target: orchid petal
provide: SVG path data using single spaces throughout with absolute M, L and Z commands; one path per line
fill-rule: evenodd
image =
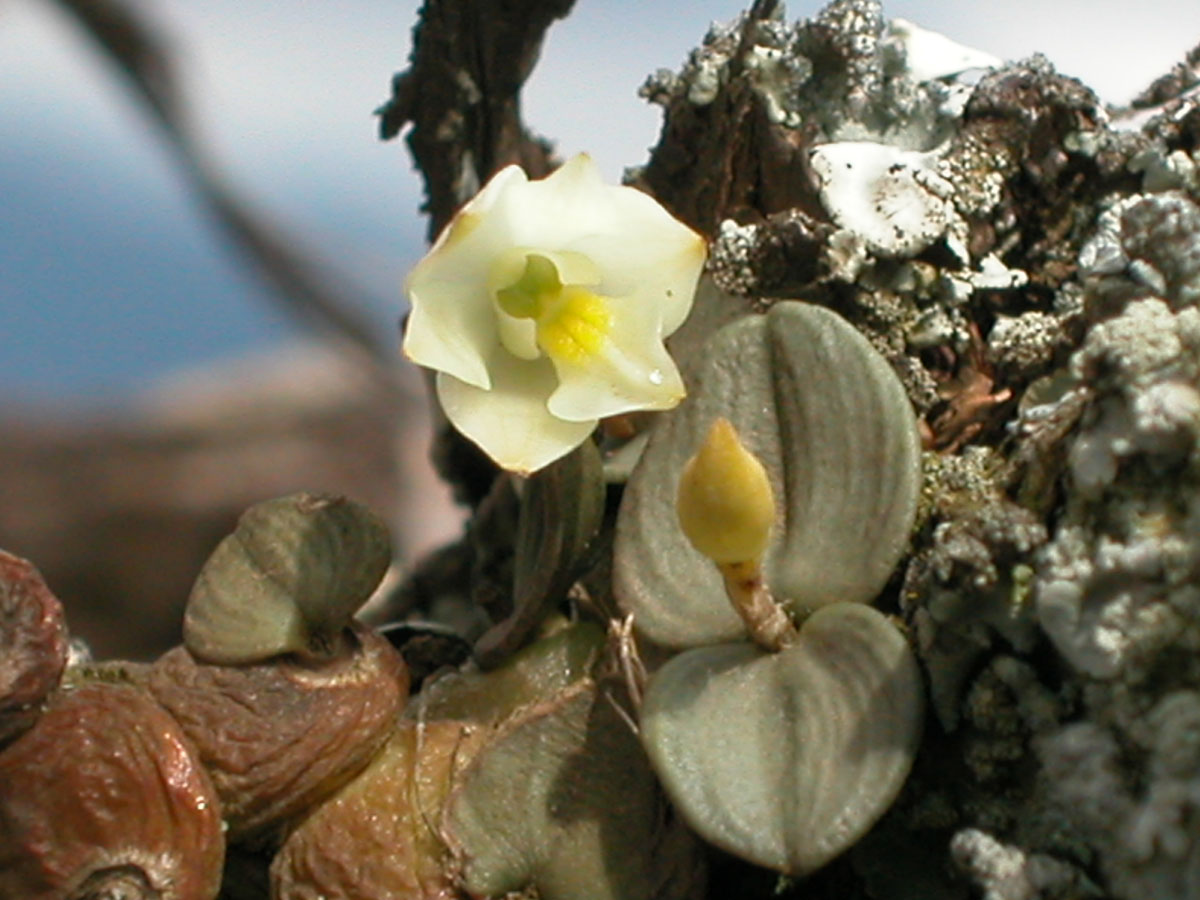
M 454 218 L 405 283 L 412 307 L 403 344 L 407 357 L 438 372 L 438 397 L 450 421 L 504 468 L 531 472 L 562 456 L 587 438 L 600 417 L 640 409 L 667 409 L 677 404 L 684 394 L 681 378 L 662 342 L 687 316 L 705 257 L 705 241 L 640 190 L 604 184 L 592 159 L 580 154 L 543 180 L 531 181 L 514 165 L 500 171 Z
M 484 360 L 491 355 L 499 339 L 490 300 L 486 294 L 473 285 L 447 282 L 431 282 L 408 292 L 412 306 L 405 332 L 403 351 L 413 362 L 451 375 L 478 388 L 487 389 L 492 384 Z
M 661 336 L 666 337 L 675 331 L 688 315 L 706 256 L 706 246 L 703 238 L 668 216 L 669 222 L 642 221 L 632 216 L 624 221 L 619 234 L 594 234 L 574 241 L 570 248 L 588 256 L 606 276 L 595 290 L 613 298 L 636 295 L 657 312 L 661 325 Z
M 554 359 L 560 386 L 548 399 L 550 413 L 567 420 L 578 421 L 601 418 L 633 410 L 658 410 L 673 408 L 685 395 L 682 379 L 672 359 L 666 351 L 658 334 L 658 312 L 654 305 L 635 298 L 603 298 L 610 316 L 609 332 L 601 348 L 579 360 Z
M 521 185 L 531 220 L 520 225 L 523 238 L 530 244 L 576 251 L 590 258 L 604 276 L 598 292 L 611 296 L 625 296 L 637 290 L 656 299 L 661 308 L 664 335 L 672 333 L 686 317 L 707 250 L 704 239 L 665 210 L 655 199 L 633 187 L 604 185 L 594 163 L 584 153 L 573 158 L 545 179 Z M 554 213 L 534 220 L 533 211 L 549 207 Z
M 559 384 L 553 366 L 547 359 L 525 361 L 498 350 L 487 363 L 491 378 L 491 390 L 483 390 L 440 372 L 437 379 L 437 394 L 443 410 L 454 427 L 477 444 L 503 468 L 520 473 L 531 473 L 564 455 L 589 437 L 597 421 L 569 421 L 553 416 L 547 408 L 547 399 Z
M 497 173 L 473 199 L 460 209 L 440 234 L 428 253 L 416 265 L 406 280 L 406 292 L 427 282 L 447 282 L 477 285 L 486 282 L 494 259 L 512 245 L 510 220 L 518 213 L 521 188 L 528 184 L 524 173 L 518 166 L 509 166 Z
M 414 268 L 404 285 L 411 305 L 402 351 L 415 363 L 449 373 L 474 386 L 487 389 L 490 379 L 483 360 L 491 355 L 498 340 L 490 297 L 485 287 L 492 260 L 507 247 L 503 214 L 510 203 L 511 188 L 525 183 L 525 174 L 515 165 L 500 171 L 449 223 L 426 256 Z

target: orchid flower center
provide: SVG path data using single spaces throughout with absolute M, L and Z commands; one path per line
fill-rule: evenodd
M 582 363 L 601 352 L 611 327 L 612 317 L 604 298 L 581 284 L 563 284 L 558 267 L 550 258 L 536 253 L 526 253 L 523 272 L 516 281 L 494 293 L 496 302 L 501 313 L 518 320 L 529 320 L 529 326 L 501 329 L 502 340 L 508 350 L 523 359 L 543 353 L 558 362 Z M 529 347 L 531 337 L 535 347 Z

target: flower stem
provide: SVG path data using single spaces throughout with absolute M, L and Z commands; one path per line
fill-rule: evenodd
M 798 636 L 798 632 L 787 613 L 772 595 L 764 580 L 760 562 L 756 561 L 717 564 L 725 580 L 726 591 L 733 606 L 743 620 L 752 639 L 761 647 L 769 652 L 777 652 L 794 643 Z

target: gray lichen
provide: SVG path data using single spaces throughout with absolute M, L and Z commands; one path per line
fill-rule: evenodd
M 984 900 L 1031 900 L 1054 897 L 1069 898 L 1101 896 L 1093 885 L 1089 885 L 1078 870 L 1052 857 L 1041 854 L 1030 854 L 1016 846 L 1002 843 L 986 832 L 975 829 L 964 829 L 956 834 L 951 843 L 951 854 L 957 865 L 981 887 Z
M 912 150 L 926 150 L 944 141 L 960 111 L 954 102 L 970 92 L 954 81 L 954 64 L 945 78 L 929 77 L 931 71 L 943 71 L 947 64 L 940 58 L 909 61 L 908 55 L 916 50 L 931 53 L 928 43 L 914 41 L 904 29 L 889 28 L 878 0 L 835 0 L 813 19 L 787 23 L 780 4 L 771 16 L 755 20 L 744 14 L 731 22 L 714 24 L 678 74 L 659 68 L 641 87 L 641 96 L 666 107 L 678 97 L 697 107 L 707 107 L 736 85 L 746 85 L 760 100 L 769 120 L 790 129 L 814 128 L 829 141 L 874 140 Z
M 1062 342 L 1062 325 L 1060 319 L 1051 313 L 1041 310 L 1033 310 L 1013 315 L 1001 315 L 997 317 L 988 338 L 988 351 L 997 366 L 1021 376 L 1046 370 Z
M 1033 573 L 1031 592 L 1038 626 L 1057 654 L 1061 692 L 1075 693 L 1081 704 L 1070 721 L 1029 723 L 1025 740 L 1035 748 L 1039 771 L 1014 819 L 1002 825 L 1021 842 L 1006 847 L 993 836 L 961 831 L 953 844 L 957 859 L 990 896 L 1056 896 L 1052 887 L 1032 885 L 1022 858 L 1047 849 L 1064 861 L 1094 868 L 1104 884 L 1101 895 L 1121 897 L 1187 897 L 1200 890 L 1200 850 L 1194 843 L 1191 811 L 1200 795 L 1195 654 L 1200 648 L 1200 499 L 1197 478 L 1200 442 L 1200 212 L 1183 176 L 1153 192 L 1105 198 L 1078 255 L 1083 328 L 1050 400 L 1024 408 L 1017 433 L 1031 437 L 1044 422 L 1063 422 L 1038 448 L 1039 456 L 1059 458 L 1058 490 L 1062 499 L 1047 543 L 1027 558 Z M 1020 352 L 1044 361 L 1058 343 L 1034 328 L 1023 341 L 1013 325 L 998 319 L 988 341 L 996 351 L 1009 346 L 1007 366 L 1021 371 Z M 1153 144 L 1138 151 L 1127 170 L 1146 173 L 1154 160 L 1179 159 L 1177 150 Z
M 1046 529 L 1034 515 L 1003 497 L 996 484 L 997 456 L 985 447 L 969 447 L 962 455 L 946 457 L 929 469 L 932 531 L 927 545 L 910 564 L 902 599 L 916 627 L 916 636 L 927 661 L 933 704 L 940 720 L 948 730 L 957 727 L 964 686 L 999 637 L 1013 647 L 1028 650 L 1033 646 L 1035 625 L 1029 591 L 1031 571 L 1025 560 L 1046 541 Z
M 1131 301 L 1119 315 L 1095 324 L 1071 361 L 1071 373 L 1088 391 L 1089 403 L 1067 449 L 1067 471 L 1073 491 L 1053 538 L 1038 564 L 1038 612 L 1043 627 L 1065 659 L 1081 673 L 1097 678 L 1115 678 L 1131 667 L 1151 665 L 1159 652 L 1182 641 L 1200 607 L 1200 546 L 1192 526 L 1200 522 L 1200 501 L 1193 488 L 1200 428 L 1200 311 L 1191 305 L 1175 313 L 1164 299 L 1144 299 Z
M 1099 219 L 1095 235 L 1082 249 L 1079 262 L 1084 273 L 1098 279 L 1094 290 L 1098 299 L 1112 303 L 1135 296 L 1157 296 L 1168 300 L 1174 308 L 1195 304 L 1200 298 L 1200 248 L 1194 238 L 1200 230 L 1200 209 L 1187 194 L 1175 190 L 1164 193 L 1136 195 L 1119 200 Z

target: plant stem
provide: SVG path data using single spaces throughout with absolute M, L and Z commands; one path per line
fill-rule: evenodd
M 742 618 L 752 639 L 767 652 L 777 652 L 794 643 L 798 636 L 798 632 L 783 607 L 776 601 L 764 581 L 760 562 L 756 560 L 734 563 L 717 564 L 724 578 L 728 596 L 734 608 Z

